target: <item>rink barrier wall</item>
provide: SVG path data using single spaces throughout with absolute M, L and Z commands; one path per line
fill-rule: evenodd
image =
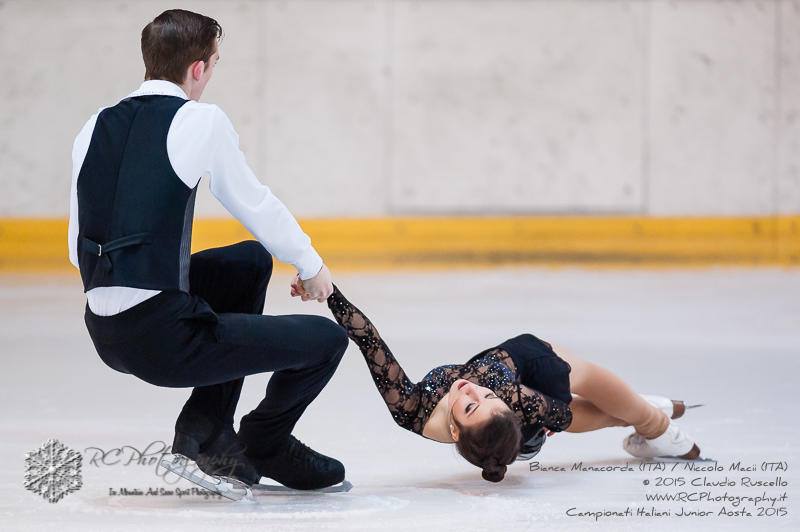
M 519 264 L 524 265 L 571 265 L 629 267 L 675 267 L 713 265 L 800 266 L 800 215 L 773 217 L 689 217 L 671 218 L 619 217 L 404 217 L 386 218 L 308 219 L 299 221 L 330 268 L 362 269 L 464 267 Z M 0 218 L 0 271 L 13 272 L 66 270 L 70 268 L 67 247 L 67 221 L 63 219 Z M 254 238 L 243 226 L 233 219 L 197 219 L 193 231 L 193 251 Z

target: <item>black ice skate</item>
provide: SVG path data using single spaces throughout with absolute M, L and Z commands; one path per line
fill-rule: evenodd
M 200 468 L 207 474 L 229 477 L 250 485 L 258 483 L 260 479 L 260 475 L 255 467 L 245 455 L 245 446 L 241 443 L 232 427 L 227 427 L 210 443 L 201 445 L 196 460 Z
M 203 472 L 194 461 L 181 454 L 164 454 L 158 464 L 165 469 L 182 477 L 206 489 L 231 500 L 238 501 L 246 498 L 251 499 L 252 493 L 248 485 L 236 479 L 221 476 L 209 475 Z
M 257 455 L 254 448 L 248 448 L 248 456 L 261 476 L 271 478 L 283 486 L 272 486 L 260 484 L 253 484 L 253 490 L 264 492 L 286 492 L 288 487 L 294 490 L 312 490 L 326 492 L 349 491 L 351 484 L 345 480 L 345 469 L 342 463 L 335 459 L 314 451 L 291 435 L 278 451 L 266 457 Z
M 250 486 L 259 482 L 260 474 L 244 454 L 244 447 L 238 439 L 231 426 L 224 429 L 212 442 L 201 444 L 193 437 L 184 433 L 176 432 L 171 454 L 165 454 L 159 462 L 162 467 L 192 482 L 232 500 L 238 500 L 251 496 Z

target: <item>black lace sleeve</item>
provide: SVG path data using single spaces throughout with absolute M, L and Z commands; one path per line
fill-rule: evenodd
M 327 303 L 336 321 L 346 329 L 348 335 L 359 348 L 372 375 L 373 379 L 391 414 L 398 425 L 413 432 L 421 433 L 421 428 L 414 422 L 418 419 L 417 412 L 420 406 L 420 393 L 417 384 L 412 383 L 370 320 L 344 297 L 335 284 L 333 292 L 327 299 Z
M 517 387 L 517 398 L 515 410 L 523 416 L 523 420 L 529 423 L 534 421 L 555 432 L 559 432 L 568 428 L 572 421 L 572 412 L 568 404 L 522 385 Z

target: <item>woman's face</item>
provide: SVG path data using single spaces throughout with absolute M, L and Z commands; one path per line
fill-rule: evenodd
M 465 379 L 457 379 L 450 387 L 449 394 L 452 417 L 462 426 L 467 427 L 478 426 L 488 421 L 493 416 L 509 408 L 502 399 L 496 396 L 493 390 L 473 383 Z M 457 441 L 458 427 L 453 425 L 450 432 Z

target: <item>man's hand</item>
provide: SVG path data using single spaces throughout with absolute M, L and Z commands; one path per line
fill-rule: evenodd
M 331 274 L 328 268 L 324 264 L 316 276 L 304 281 L 299 278 L 299 274 L 297 274 L 291 284 L 291 294 L 293 297 L 300 296 L 303 301 L 308 301 L 315 298 L 318 302 L 324 302 L 333 291 Z

